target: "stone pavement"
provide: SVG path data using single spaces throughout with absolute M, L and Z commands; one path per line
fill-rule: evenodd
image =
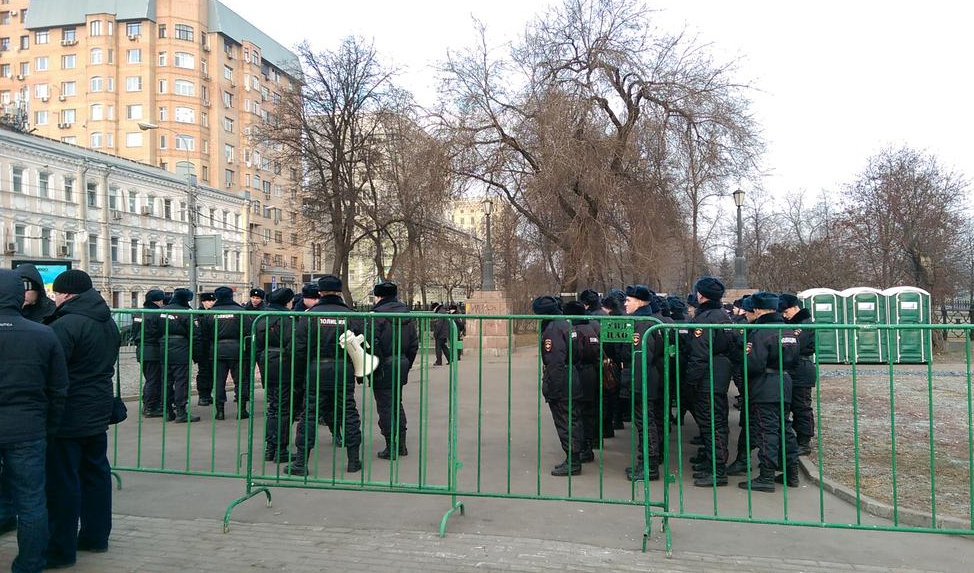
M 110 549 L 106 554 L 79 553 L 78 564 L 70 570 L 78 573 L 199 571 L 204 572 L 269 571 L 308 572 L 332 571 L 353 573 L 514 571 L 523 572 L 565 571 L 608 572 L 770 572 L 791 571 L 822 572 L 856 571 L 869 572 L 889 571 L 889 567 L 810 560 L 758 558 L 747 556 L 677 552 L 671 559 L 656 550 L 646 553 L 532 538 L 452 533 L 441 539 L 435 533 L 398 530 L 367 530 L 258 523 L 235 523 L 230 534 L 224 535 L 214 520 L 180 520 L 116 515 Z M 0 539 L 0 569 L 7 570 L 16 548 L 13 534 Z M 922 571 L 917 569 L 897 569 L 901 571 Z

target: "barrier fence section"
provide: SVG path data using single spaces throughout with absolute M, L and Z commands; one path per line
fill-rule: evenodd
M 137 408 L 111 433 L 114 470 L 231 478 L 243 481 L 243 494 L 228 505 L 223 530 L 229 531 L 231 511 L 239 504 L 262 493 L 270 506 L 272 488 L 308 488 L 437 495 L 450 497 L 439 528 L 443 536 L 450 516 L 464 512 L 463 498 L 582 502 L 642 508 L 643 551 L 658 517 L 669 551 L 672 546 L 671 518 L 828 527 L 974 534 L 974 491 L 970 337 L 965 337 L 964 372 L 952 372 L 950 389 L 936 384 L 932 362 L 922 372 L 889 365 L 882 378 L 889 400 L 876 401 L 877 373 L 853 362 L 849 373 L 833 366 L 826 377 L 812 355 L 804 357 L 814 373 L 811 408 L 816 426 L 810 459 L 817 462 L 818 487 L 795 488 L 791 376 L 801 354 L 792 348 L 800 336 L 793 325 L 681 324 L 646 316 L 503 316 L 389 312 L 343 313 L 167 309 L 115 310 L 127 344 L 121 354 L 117 374 L 124 395 L 137 397 Z M 931 520 L 925 527 L 901 516 L 903 458 L 916 462 L 917 419 L 925 420 Z M 824 494 L 824 469 L 846 471 L 833 461 L 835 448 L 848 449 L 855 486 L 855 512 Z M 889 474 L 892 480 L 892 516 L 890 524 L 863 515 L 864 479 Z M 933 416 L 949 400 L 951 436 L 960 436 L 967 447 L 944 460 Z M 948 463 L 953 480 L 948 495 L 951 514 L 967 516 L 947 529 L 937 510 L 937 470 Z M 744 491 L 724 480 L 733 433 L 742 445 Z M 800 329 L 880 330 L 887 339 L 898 330 L 937 326 L 802 325 Z M 483 332 L 493 332 L 507 332 L 507 346 L 498 358 L 486 356 Z M 823 437 L 823 412 L 829 423 L 850 423 L 851 439 Z M 731 433 L 728 396 L 741 395 L 743 423 Z M 877 468 L 876 441 L 888 437 L 891 468 Z M 519 349 L 514 323 L 536 325 L 536 334 Z M 775 476 L 782 474 L 773 494 L 748 478 Z M 763 344 L 762 364 L 755 364 L 754 342 Z M 233 379 L 235 400 L 228 404 L 227 382 Z M 703 444 L 690 460 L 691 440 Z M 759 446 L 758 463 L 752 461 L 753 446 Z M 762 393 L 776 387 L 772 402 Z

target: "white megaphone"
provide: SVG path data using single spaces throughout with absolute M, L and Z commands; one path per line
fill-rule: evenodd
M 365 352 L 363 347 L 364 341 L 364 335 L 355 335 L 351 330 L 347 330 L 337 338 L 340 346 L 344 348 L 353 364 L 355 377 L 360 378 L 364 378 L 373 372 L 379 366 L 379 358 Z

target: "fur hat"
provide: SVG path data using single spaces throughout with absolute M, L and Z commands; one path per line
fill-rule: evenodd
M 301 294 L 301 298 L 314 299 L 319 299 L 319 288 L 317 284 L 307 284 L 302 287 Z
M 779 297 L 776 293 L 771 292 L 761 291 L 751 295 L 751 301 L 755 309 L 778 311 Z
M 544 295 L 535 299 L 532 304 L 532 311 L 538 315 L 557 315 L 562 314 L 560 305 L 555 297 L 548 295 Z
M 233 302 L 233 291 L 230 287 L 226 286 L 222 286 L 215 289 L 214 292 L 215 300 L 219 302 Z
M 375 285 L 373 292 L 374 296 L 382 298 L 393 297 L 398 297 L 398 288 L 396 284 L 392 282 L 387 281 L 382 283 Z
M 318 279 L 318 283 L 319 293 L 330 292 L 341 292 L 343 289 L 343 284 L 342 279 L 334 275 L 330 274 Z
M 644 285 L 632 285 L 626 287 L 625 296 L 648 302 L 651 301 L 652 291 Z
M 570 301 L 564 305 L 564 314 L 567 315 L 578 316 L 582 316 L 586 315 L 587 310 L 585 304 L 579 301 Z
M 285 287 L 283 288 L 279 288 L 271 292 L 267 299 L 269 303 L 285 306 L 294 298 L 294 291 L 289 288 Z
M 711 301 L 720 301 L 726 290 L 722 282 L 715 278 L 711 277 L 703 277 L 696 282 L 693 290 Z
M 793 294 L 787 293 L 783 293 L 779 295 L 779 305 L 778 310 L 783 311 L 793 307 L 801 308 L 801 303 L 797 296 Z

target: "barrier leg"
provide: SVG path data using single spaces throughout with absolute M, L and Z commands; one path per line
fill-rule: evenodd
M 223 521 L 223 533 L 229 533 L 230 529 L 230 517 L 234 508 L 261 493 L 265 494 L 266 500 L 266 507 L 272 507 L 272 497 L 268 487 L 260 487 L 253 490 L 249 482 L 246 495 L 236 499 L 230 503 L 225 513 Z
M 115 470 L 111 471 L 111 475 L 114 479 L 116 483 L 116 489 L 118 490 L 122 490 L 122 480 L 120 476 Z

